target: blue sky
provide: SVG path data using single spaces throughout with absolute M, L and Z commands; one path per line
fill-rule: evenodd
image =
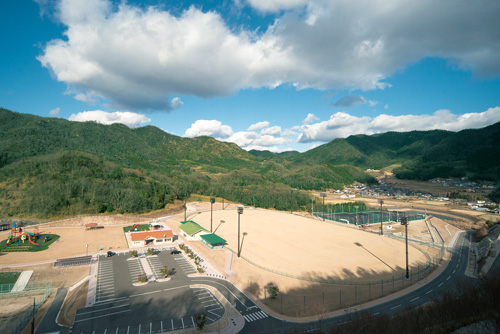
M 0 58 L 0 106 L 14 111 L 79 121 L 93 120 L 104 123 L 120 122 L 132 127 L 153 125 L 175 135 L 192 137 L 202 135 L 233 142 L 246 149 L 264 149 L 278 152 L 291 149 L 304 151 L 337 138 L 357 134 L 436 129 L 458 130 L 483 127 L 500 121 L 500 2 L 487 0 L 474 1 L 456 0 L 410 2 L 401 0 L 304 0 L 144 1 L 80 0 L 18 0 L 0 2 L 1 53 Z

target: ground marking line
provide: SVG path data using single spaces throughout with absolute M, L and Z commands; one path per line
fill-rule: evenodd
M 126 304 L 124 305 L 118 306 L 114 306 L 107 308 L 96 310 L 94 310 L 89 312 L 79 313 L 76 315 L 91 314 L 89 313 L 99 312 L 114 308 L 119 308 L 121 307 L 130 306 L 130 304 Z
M 101 301 L 94 303 L 97 304 L 107 302 L 114 301 L 112 302 L 117 301 L 115 302 L 127 300 L 130 297 L 120 297 L 122 298 L 110 299 Z
M 172 332 L 174 329 L 173 319 L 171 319 Z
M 106 334 L 107 330 L 108 329 L 105 329 L 104 334 Z
M 152 334 L 152 324 L 150 321 L 150 334 Z
M 205 301 L 201 301 L 201 303 L 209 303 L 214 301 L 214 300 L 211 296 L 210 298 L 212 299 Z
M 207 282 L 220 285 L 222 286 L 238 300 L 242 305 L 246 307 L 246 305 L 231 291 L 224 285 L 220 283 L 204 280 L 193 280 L 193 282 Z
M 432 289 L 427 292 L 425 293 L 427 294 L 431 293 L 433 290 Z
M 213 322 L 215 322 L 215 320 L 210 318 L 207 316 L 205 317 Z
M 182 326 L 183 330 L 185 328 L 183 318 L 181 318 Z
M 139 324 L 139 329 L 138 334 L 141 334 L 141 324 Z
M 81 322 L 95 319 L 109 316 L 126 312 L 130 312 L 130 310 L 123 310 L 125 311 L 114 312 L 116 313 L 111 313 L 103 315 L 93 317 L 81 320 L 75 320 L 75 324 L 77 322 Z
M 412 302 L 420 298 L 418 297 L 414 298 L 409 301 Z
M 127 334 L 129 334 L 130 328 L 130 324 L 127 329 Z
M 191 316 L 192 324 L 193 322 L 193 327 L 196 327 L 193 316 Z
M 115 333 L 116 334 L 118 333 L 118 329 L 119 329 L 117 326 Z
M 163 321 L 161 321 L 161 333 L 163 333 Z
M 218 313 L 216 313 L 211 310 L 207 310 L 207 312 L 209 312 L 213 314 L 218 317 L 219 316 Z M 217 310 L 216 308 L 215 310 Z
M 445 279 L 448 280 L 452 277 L 450 276 L 449 276 Z
M 403 305 L 397 305 L 397 306 L 390 308 L 392 310 L 402 306 Z
M 439 287 L 443 285 L 445 283 L 441 283 L 437 286 Z
M 377 312 L 372 315 L 375 316 L 381 313 L 379 312 Z

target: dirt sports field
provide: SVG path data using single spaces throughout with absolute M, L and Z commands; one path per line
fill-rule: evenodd
M 240 218 L 240 224 L 242 243 L 241 255 L 261 266 L 289 274 L 310 277 L 326 277 L 336 279 L 346 279 L 361 278 L 368 273 L 372 276 L 391 276 L 405 267 L 404 244 L 395 240 L 347 227 L 326 223 L 318 220 L 282 212 L 253 209 L 245 209 Z M 227 240 L 227 246 L 237 252 L 238 226 L 238 215 L 236 210 L 213 211 L 213 231 L 217 228 L 216 234 Z M 410 265 L 424 264 L 426 260 L 426 255 L 411 246 L 409 252 Z M 194 216 L 193 220 L 210 231 L 210 212 L 205 212 Z M 243 240 L 243 232 L 247 233 Z M 221 219 L 226 222 L 220 224 Z

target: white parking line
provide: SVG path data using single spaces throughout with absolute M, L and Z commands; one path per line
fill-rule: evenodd
M 412 302 L 419 299 L 419 297 L 418 297 L 411 299 L 410 302 Z
M 431 293 L 433 290 L 432 289 L 427 292 L 425 293 L 427 294 Z
M 130 312 L 130 310 L 126 310 L 122 311 L 106 314 L 93 317 L 81 320 L 75 320 L 75 324 L 77 322 L 81 322 L 95 319 L 99 318 L 106 317 L 117 314 L 128 312 Z
M 445 283 L 441 283 L 437 286 L 439 287 L 443 285 Z
M 403 305 L 398 305 L 389 309 L 391 309 L 392 310 L 400 307 Z

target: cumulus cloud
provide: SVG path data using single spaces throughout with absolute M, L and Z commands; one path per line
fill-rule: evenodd
M 100 110 L 94 110 L 92 111 L 86 111 L 74 114 L 71 115 L 68 119 L 71 121 L 85 122 L 88 121 L 95 121 L 102 124 L 106 124 L 121 123 L 129 127 L 133 128 L 141 126 L 152 121 L 143 114 L 139 114 L 131 112 L 107 112 Z
M 425 130 L 442 129 L 452 131 L 458 131 L 471 128 L 481 128 L 500 121 L 500 107 L 495 107 L 479 113 L 469 113 L 457 115 L 448 110 L 438 110 L 432 114 L 420 115 L 398 115 L 398 116 L 383 114 L 379 115 L 374 118 L 368 117 L 356 117 L 343 112 L 338 112 L 332 115 L 329 120 L 308 125 L 301 126 L 298 141 L 302 143 L 317 142 L 328 142 L 336 138 L 343 138 L 357 134 L 370 134 L 392 131 L 400 131 Z
M 459 68 L 470 70 L 476 75 L 495 76 L 500 75 L 500 40 L 497 33 L 500 29 L 500 1 L 491 1 L 483 7 L 470 0 L 440 1 L 423 0 L 414 2 L 409 6 L 407 1 L 357 0 L 246 0 L 249 5 L 261 11 L 275 12 L 276 19 L 269 27 L 260 27 L 258 32 L 232 27 L 215 11 L 203 12 L 193 6 L 177 16 L 158 7 L 142 8 L 123 2 L 114 7 L 109 0 L 60 0 L 57 11 L 62 24 L 67 27 L 64 38 L 50 41 L 38 59 L 58 80 L 67 84 L 79 99 L 104 99 L 113 105 L 131 110 L 172 110 L 177 104 L 171 98 L 178 95 L 205 97 L 226 96 L 245 88 L 275 87 L 289 82 L 297 88 L 368 90 L 385 88 L 389 85 L 384 80 L 396 71 L 425 57 L 439 57 L 447 59 Z
M 233 131 L 231 127 L 227 125 L 223 125 L 220 121 L 214 120 L 198 120 L 192 124 L 190 128 L 186 130 L 184 136 L 191 138 L 201 136 L 209 136 L 213 137 L 217 139 L 225 139 L 233 135 Z
M 318 120 L 319 120 L 319 118 L 313 114 L 312 113 L 308 113 L 307 117 L 302 121 L 302 123 L 307 124 L 313 123 L 314 122 Z
M 235 143 L 242 148 L 248 150 L 254 149 L 263 150 L 270 150 L 274 152 L 279 151 L 278 146 L 294 142 L 298 134 L 297 132 L 288 129 L 284 131 L 278 126 L 269 127 L 269 122 L 265 121 L 252 124 L 247 131 L 242 131 L 234 132 L 230 126 L 222 124 L 219 120 L 198 120 L 184 133 L 184 137 L 210 136 L 218 140 Z
M 269 127 L 270 123 L 267 121 L 262 121 L 251 125 L 247 130 L 248 131 L 258 131 L 263 129 Z
M 56 117 L 60 114 L 61 110 L 59 107 L 56 107 L 56 108 L 49 111 L 49 115 L 52 117 Z

